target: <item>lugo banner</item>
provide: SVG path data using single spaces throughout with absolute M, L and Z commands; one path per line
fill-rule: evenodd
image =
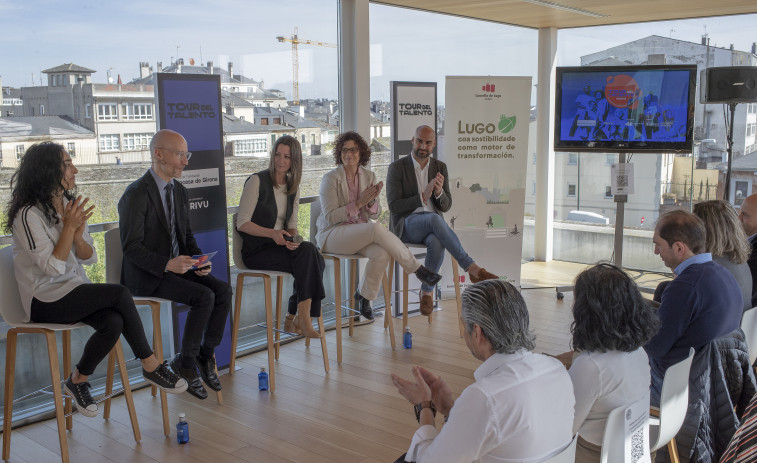
M 220 75 L 199 75 L 158 73 L 157 77 L 156 94 L 158 105 L 160 129 L 172 129 L 184 136 L 193 155 L 179 180 L 189 191 L 189 216 L 191 228 L 198 245 L 206 253 L 218 252 L 213 258 L 212 275 L 221 280 L 229 282 L 229 267 L 227 218 L 220 85 Z M 175 348 L 179 348 L 188 310 L 187 306 L 174 304 L 173 315 Z M 219 369 L 228 365 L 230 354 L 230 325 L 226 323 L 223 340 L 216 350 L 216 357 Z
M 453 204 L 445 219 L 457 234 L 468 254 L 480 265 L 505 280 L 519 287 L 520 278 L 529 121 L 530 100 L 532 77 L 467 77 L 447 76 L 446 81 L 446 111 L 443 146 L 440 150 L 440 157 L 448 166 L 450 188 Z M 452 276 L 445 273 L 441 288 L 446 291 L 451 290 Z M 469 283 L 468 276 L 461 272 L 461 287 Z

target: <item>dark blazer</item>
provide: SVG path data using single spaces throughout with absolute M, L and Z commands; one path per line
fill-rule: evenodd
M 388 169 L 387 175 L 386 192 L 390 215 L 389 229 L 396 235 L 401 238 L 404 227 L 404 219 L 419 207 L 423 206 L 418 188 L 418 183 L 415 176 L 412 155 L 408 155 L 391 163 Z M 439 171 L 444 177 L 443 190 L 441 195 L 438 199 L 432 194 L 431 199 L 440 217 L 451 208 L 452 202 L 449 187 L 449 179 L 446 164 L 433 158 L 429 158 L 428 180 L 434 179 Z
M 757 307 L 757 238 L 750 243 L 751 247 L 751 253 L 749 258 L 747 262 L 752 274 L 752 290 L 751 307 Z
M 128 287 L 134 295 L 150 296 L 162 279 L 171 254 L 171 239 L 168 221 L 165 215 L 157 185 L 149 170 L 140 178 L 127 187 L 118 204 L 120 235 L 124 257 L 122 265 L 121 283 Z M 181 255 L 193 255 L 202 253 L 193 236 L 190 226 L 188 212 L 188 196 L 186 188 L 179 182 L 174 181 L 174 207 L 176 216 L 177 236 Z

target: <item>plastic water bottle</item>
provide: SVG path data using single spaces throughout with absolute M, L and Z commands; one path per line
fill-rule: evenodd
M 259 390 L 262 391 L 267 391 L 269 387 L 268 380 L 268 374 L 265 369 L 265 367 L 261 367 L 261 371 L 258 375 L 259 385 Z
M 410 330 L 410 327 L 406 327 L 405 330 L 403 338 L 403 344 L 404 348 L 408 349 L 412 348 L 412 334 Z
M 176 425 L 177 435 L 177 443 L 182 444 L 189 442 L 189 433 L 188 424 L 186 421 L 184 413 L 179 413 L 178 418 L 179 416 L 179 421 Z

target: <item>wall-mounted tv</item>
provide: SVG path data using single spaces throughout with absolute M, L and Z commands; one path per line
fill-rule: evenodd
M 691 152 L 693 141 L 694 111 L 696 84 L 696 65 L 657 65 L 653 66 L 557 67 L 556 72 L 555 138 L 554 151 L 649 152 Z

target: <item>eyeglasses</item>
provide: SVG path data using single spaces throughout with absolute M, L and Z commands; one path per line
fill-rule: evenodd
M 160 149 L 170 151 L 176 153 L 179 158 L 184 158 L 188 161 L 190 160 L 192 156 L 192 152 L 186 151 L 188 152 L 179 151 L 169 148 L 158 148 Z
M 359 148 L 357 147 L 354 147 L 350 148 L 342 148 L 341 151 L 342 154 L 355 154 L 359 152 Z

